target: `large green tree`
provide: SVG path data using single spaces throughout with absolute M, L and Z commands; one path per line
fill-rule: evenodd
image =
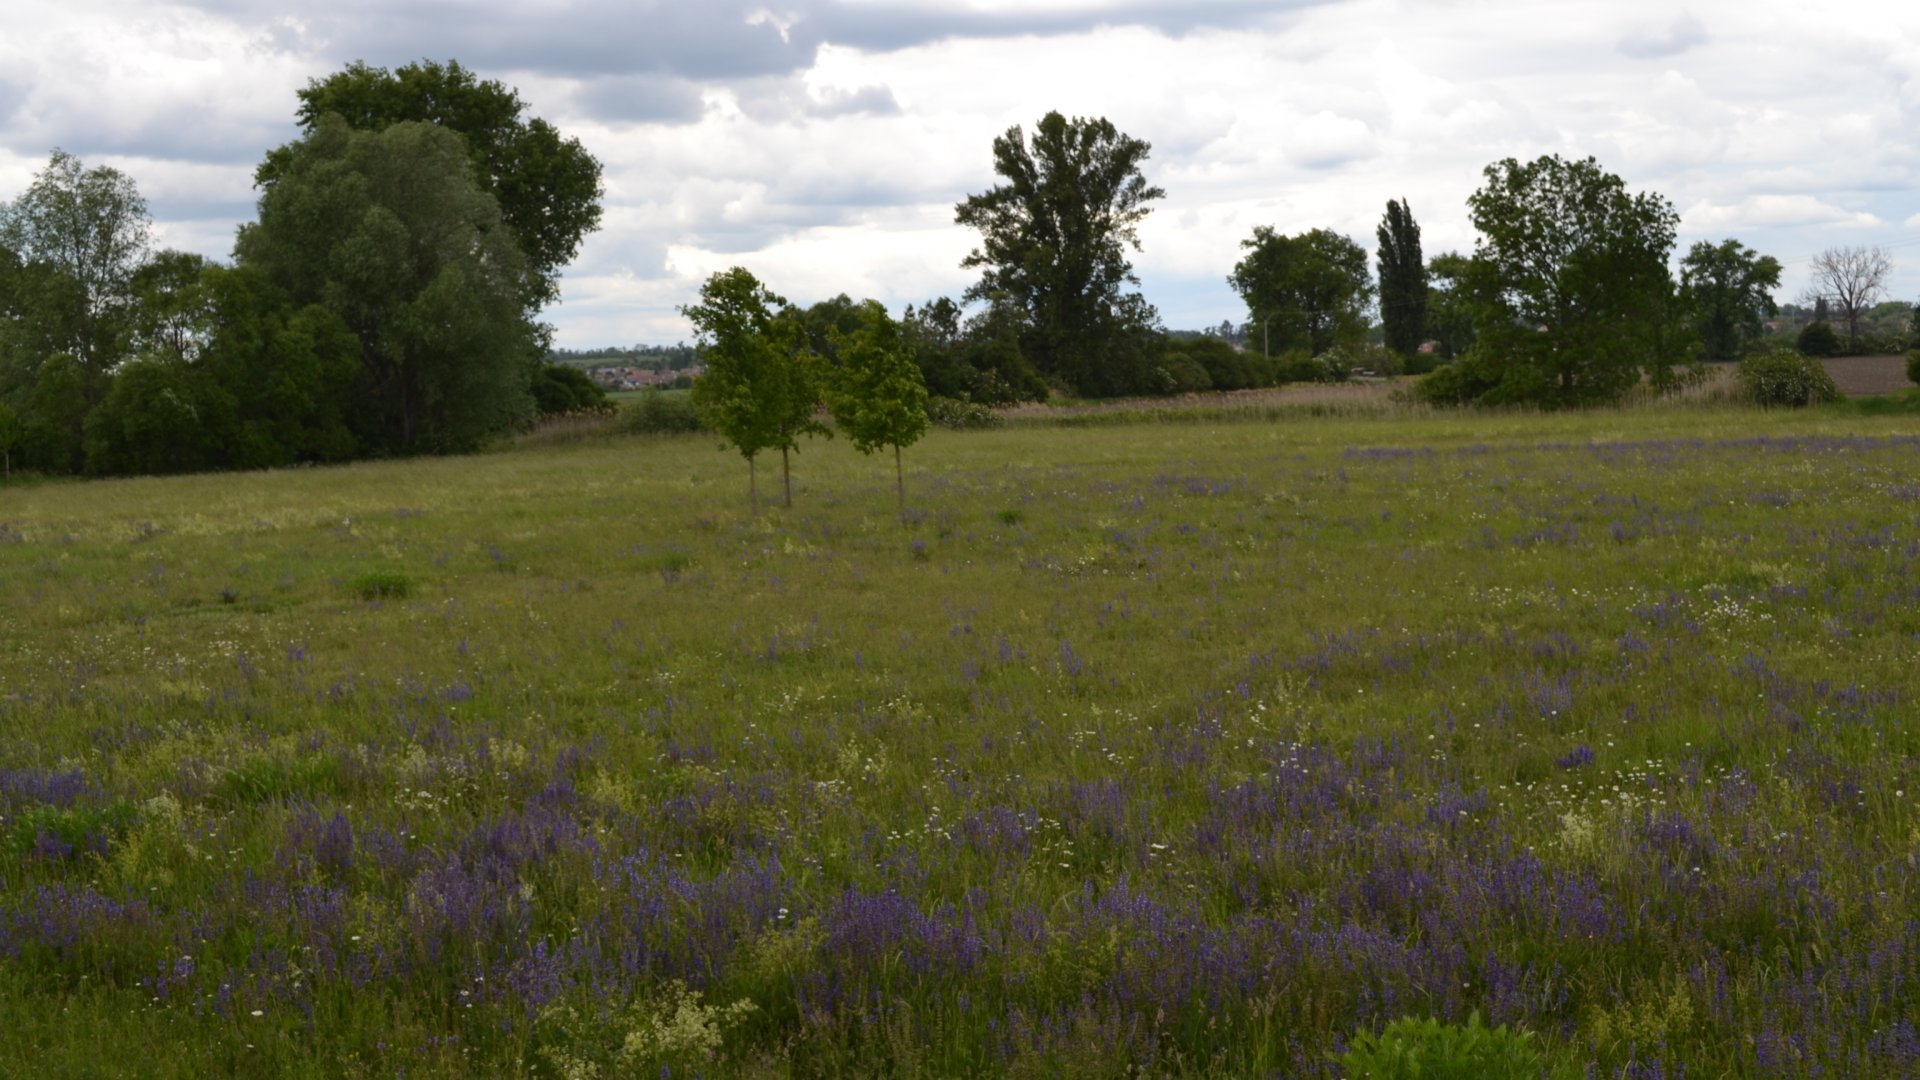
M 408 121 L 373 131 L 356 131 L 335 115 L 320 116 L 307 137 L 287 148 L 273 181 L 261 194 L 258 222 L 242 228 L 235 251 L 242 265 L 257 268 L 297 306 L 319 304 L 337 314 L 358 340 L 362 371 L 361 439 L 368 448 L 401 453 L 465 450 L 528 420 L 534 411 L 529 385 L 539 354 L 536 334 L 522 307 L 533 272 L 502 221 L 496 200 L 475 180 L 464 141 L 448 128 Z
M 0 247 L 7 249 L 5 314 L 8 359 L 26 369 L 18 374 L 31 377 L 43 360 L 57 352 L 66 353 L 77 366 L 81 395 L 90 405 L 104 398 L 112 369 L 126 357 L 134 305 L 134 279 L 151 254 L 151 222 L 146 203 L 129 176 L 107 166 L 87 167 L 75 156 L 55 149 L 46 166 L 14 201 L 0 204 Z
M 743 267 L 714 274 L 703 284 L 699 303 L 680 309 L 695 327 L 705 369 L 692 388 L 693 403 L 707 424 L 736 448 L 749 464 L 750 498 L 757 509 L 756 457 L 763 451 L 777 449 L 782 455 L 784 505 L 792 506 L 790 457 L 802 435 L 832 433 L 813 416 L 822 398 L 817 358 L 807 347 L 803 318 Z
M 525 115 L 526 106 L 516 91 L 495 80 L 483 80 L 457 62 L 417 62 L 390 71 L 358 62 L 301 90 L 298 118 L 307 136 L 313 136 L 325 116 L 338 116 L 356 130 L 377 131 L 397 123 L 424 121 L 460 134 L 481 187 L 496 200 L 501 221 L 512 231 L 530 273 L 524 280 L 529 308 L 537 308 L 558 298 L 558 274 L 577 254 L 583 238 L 600 225 L 601 166 L 577 139 L 563 136 L 547 121 Z M 271 188 L 289 168 L 297 143 L 272 151 L 256 175 L 262 187 Z
M 904 477 L 901 448 L 917 441 L 929 429 L 927 389 L 903 330 L 878 301 L 868 300 L 856 308 L 858 322 L 851 331 L 835 331 L 833 336 L 838 362 L 827 396 L 833 419 L 860 453 L 869 454 L 885 446 L 893 449 L 896 466 L 896 487 L 899 504 L 904 510 Z
M 1006 181 L 956 205 L 956 222 L 980 231 L 981 243 L 962 264 L 984 270 L 981 279 L 967 293 L 968 298 L 1014 307 L 1024 318 L 1020 349 L 1039 371 L 1089 395 L 1112 395 L 1138 390 L 1143 375 L 1142 332 L 1157 323 L 1157 314 L 1125 286 L 1138 284 L 1126 253 L 1140 249 L 1138 226 L 1165 191 L 1146 182 L 1141 170 L 1151 145 L 1121 133 L 1106 119 L 1068 118 L 1050 111 L 1035 127 L 1031 144 L 1017 124 L 993 142 L 994 170 Z
M 1440 358 L 1450 360 L 1468 351 L 1475 342 L 1474 307 L 1469 291 L 1471 259 L 1456 252 L 1446 252 L 1433 257 L 1428 264 L 1428 289 L 1427 332 L 1435 343 L 1435 350 Z
M 1260 226 L 1241 245 L 1247 252 L 1228 279 L 1249 307 L 1249 335 L 1260 340 L 1263 356 L 1298 348 L 1317 355 L 1339 345 L 1357 346 L 1364 341 L 1368 327 L 1367 312 L 1374 293 L 1364 250 L 1350 238 L 1330 230 L 1316 229 L 1294 236 L 1281 235 L 1270 226 Z
M 1781 264 L 1771 256 L 1762 256 L 1733 238 L 1716 245 L 1705 241 L 1695 242 L 1681 262 L 1681 302 L 1691 313 L 1704 346 L 1707 360 L 1736 360 L 1765 332 L 1764 321 L 1779 312 L 1771 291 L 1779 287 Z
M 1695 354 L 1668 267 L 1679 216 L 1668 201 L 1655 193 L 1629 194 L 1622 179 L 1604 171 L 1594 159 L 1568 160 L 1552 154 L 1525 164 L 1510 158 L 1486 167 L 1484 185 L 1469 198 L 1470 217 L 1480 234 L 1471 268 L 1471 293 L 1479 310 L 1477 347 L 1472 368 L 1435 373 L 1457 382 L 1457 396 L 1490 401 L 1523 401 L 1562 406 L 1612 401 L 1644 377 L 1658 387 L 1673 386 L 1677 370 Z
M 1405 200 L 1390 200 L 1377 231 L 1378 246 L 1376 251 L 1379 285 L 1379 305 L 1386 346 L 1404 356 L 1413 356 L 1425 341 L 1428 304 L 1428 270 L 1422 253 L 1420 228 Z

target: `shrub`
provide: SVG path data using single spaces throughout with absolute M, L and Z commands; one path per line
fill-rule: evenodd
M 531 383 L 531 388 L 540 416 L 548 416 L 609 408 L 609 403 L 603 390 L 584 372 L 576 368 L 555 364 L 545 364 L 537 371 Z
M 1920 385 L 1920 349 L 1916 349 L 1908 353 L 1906 363 L 1906 372 L 1910 381 Z
M 1349 1080 L 1529 1080 L 1572 1078 L 1577 1075 L 1571 1064 L 1551 1058 L 1540 1050 L 1532 1033 L 1502 1027 L 1487 1029 L 1475 1012 L 1464 1025 L 1443 1024 L 1433 1019 L 1400 1019 L 1390 1024 L 1377 1036 L 1363 1032 L 1356 1036 L 1345 1053 L 1334 1058 Z
M 1161 356 L 1151 376 L 1154 391 L 1165 394 L 1197 393 L 1213 388 L 1213 383 L 1206 369 L 1184 352 L 1171 350 Z
M 1840 350 L 1841 344 L 1837 335 L 1829 324 L 1822 322 L 1809 323 L 1800 333 L 1797 342 L 1798 352 L 1804 356 L 1827 357 L 1836 355 Z
M 1755 402 L 1764 407 L 1797 407 L 1839 400 L 1838 387 L 1817 358 L 1783 350 L 1742 359 L 1737 371 L 1741 383 Z
M 1001 423 L 1001 418 L 990 408 L 979 403 L 944 397 L 935 396 L 928 399 L 927 416 L 935 425 L 956 430 L 966 430 L 996 427 Z
M 1302 350 L 1294 350 L 1276 358 L 1275 382 L 1283 384 L 1293 382 L 1326 382 L 1332 379 L 1331 373 L 1322 361 L 1311 357 Z
M 623 434 L 688 434 L 701 432 L 704 428 L 689 396 L 685 394 L 667 394 L 655 388 L 645 391 L 638 400 L 627 405 L 621 412 L 618 428 Z
M 1433 405 L 1514 405 L 1540 401 L 1547 396 L 1547 389 L 1537 368 L 1526 364 L 1501 363 L 1477 346 L 1424 376 L 1415 386 L 1416 397 Z

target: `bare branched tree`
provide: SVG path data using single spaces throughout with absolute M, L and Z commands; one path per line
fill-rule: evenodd
M 1860 318 L 1877 300 L 1892 269 L 1892 261 L 1880 247 L 1842 247 L 1827 249 L 1813 259 L 1811 265 L 1814 291 L 1830 299 L 1847 326 L 1849 339 L 1857 338 Z

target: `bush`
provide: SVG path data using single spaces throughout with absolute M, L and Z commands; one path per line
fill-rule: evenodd
M 928 419 L 934 424 L 948 429 L 961 430 L 989 428 L 998 426 L 1002 419 L 990 408 L 982 404 L 952 398 L 935 396 L 929 399 L 927 410 Z
M 1203 392 L 1214 387 L 1208 371 L 1184 351 L 1170 350 L 1161 355 L 1150 377 L 1153 391 L 1164 394 L 1178 394 Z
M 693 406 L 690 396 L 680 393 L 669 395 L 656 388 L 647 390 L 638 400 L 627 405 L 621 412 L 618 431 L 628 434 L 689 434 L 703 431 L 705 427 Z
M 1834 401 L 1840 398 L 1838 388 L 1819 360 L 1812 357 L 1782 350 L 1743 359 L 1738 366 L 1739 379 L 1753 400 L 1764 407 L 1797 407 Z
M 1332 380 L 1332 375 L 1322 361 L 1311 357 L 1303 350 L 1294 350 L 1280 356 L 1275 361 L 1275 382 L 1282 384 L 1296 382 L 1326 382 Z
M 1798 337 L 1797 344 L 1798 352 L 1804 356 L 1827 357 L 1836 355 L 1840 350 L 1841 344 L 1836 334 L 1830 325 L 1824 322 L 1813 322 L 1803 328 Z
M 1908 353 L 1906 363 L 1906 372 L 1910 381 L 1920 385 L 1920 349 L 1916 349 Z
M 530 386 L 541 417 L 608 408 L 609 403 L 603 390 L 585 372 L 569 366 L 554 364 L 547 364 L 538 369 Z
M 1433 1019 L 1402 1019 L 1393 1022 L 1378 1036 L 1363 1032 L 1354 1038 L 1347 1052 L 1334 1058 L 1349 1080 L 1560 1080 L 1578 1075 L 1570 1063 L 1552 1059 L 1537 1047 L 1534 1034 L 1502 1027 L 1487 1029 L 1475 1012 L 1464 1025 L 1447 1025 Z

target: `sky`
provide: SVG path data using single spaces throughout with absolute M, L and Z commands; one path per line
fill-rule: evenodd
M 1409 200 L 1429 255 L 1474 246 L 1466 203 L 1491 161 L 1591 155 L 1634 190 L 1659 192 L 1681 213 L 1679 255 L 1695 241 L 1734 238 L 1783 262 L 1782 303 L 1806 290 L 1809 258 L 1828 247 L 1882 246 L 1895 262 L 1889 299 L 1920 300 L 1920 3 L 1597 0 L 787 0 L 332 0 L 9 0 L 0 49 L 0 200 L 16 197 L 57 148 L 128 173 L 150 202 L 158 244 L 229 258 L 235 229 L 256 212 L 251 172 L 267 150 L 295 138 L 296 91 L 356 60 L 383 67 L 448 58 L 518 89 L 530 110 L 583 143 L 605 166 L 604 222 L 563 277 L 563 300 L 543 312 L 564 347 L 675 343 L 692 335 L 679 311 L 711 272 L 744 265 L 785 298 L 804 304 L 842 293 L 902 306 L 962 292 L 978 275 L 960 267 L 978 236 L 953 222 L 955 203 L 993 186 L 992 140 L 1049 112 L 1104 118 L 1153 147 L 1143 171 L 1167 193 L 1141 228 L 1135 271 L 1168 328 L 1200 328 L 1247 317 L 1226 279 L 1254 227 L 1338 229 L 1370 250 L 1388 198 Z

